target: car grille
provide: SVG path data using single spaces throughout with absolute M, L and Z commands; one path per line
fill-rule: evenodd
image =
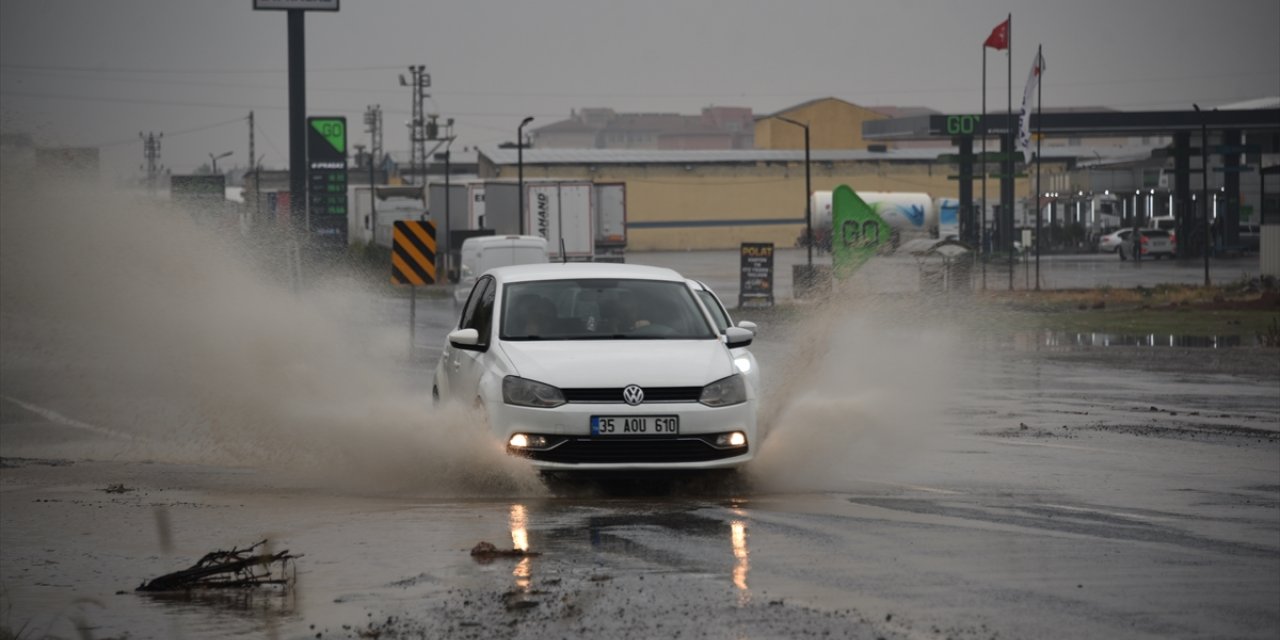
M 651 438 L 572 438 L 550 450 L 520 452 L 525 456 L 538 461 L 575 464 L 580 463 L 663 463 L 714 461 L 747 454 L 748 448 L 718 449 L 699 438 Z
M 575 389 L 562 389 L 566 402 L 589 403 L 623 403 L 623 388 L 579 388 Z M 652 387 L 644 389 L 644 403 L 665 402 L 697 402 L 701 396 L 702 387 Z

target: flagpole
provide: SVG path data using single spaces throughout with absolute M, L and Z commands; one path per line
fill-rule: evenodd
M 1042 45 L 1038 45 L 1036 64 L 1037 70 L 1037 130 L 1036 167 L 1036 192 L 1035 196 L 1036 208 L 1036 233 L 1035 238 L 1036 254 L 1036 281 L 1035 290 L 1040 291 L 1040 254 L 1042 242 L 1041 166 L 1042 120 L 1042 96 L 1043 78 Z
M 978 250 L 982 257 L 982 290 L 986 291 L 986 265 L 989 257 L 986 247 L 987 233 L 985 215 L 987 203 L 987 180 L 986 153 L 987 132 L 986 109 L 986 43 L 982 47 L 982 116 L 980 121 L 981 125 L 981 148 L 982 194 L 979 215 L 980 222 L 979 227 Z
M 1012 73 L 1011 74 L 1012 64 L 1011 11 L 1008 15 L 1007 40 L 1008 45 L 1006 49 L 1007 59 L 1007 122 L 1006 135 L 1009 141 L 1012 141 L 1013 124 L 1011 105 Z M 1013 219 L 1013 202 L 1002 203 L 1007 209 L 1005 215 L 1008 223 L 1007 227 L 1010 237 L 1004 240 L 1009 248 L 1008 260 L 1009 272 L 1009 291 L 1014 289 L 1014 277 L 1013 234 L 1014 230 Z M 1004 149 L 1008 157 L 1004 162 L 1008 173 L 1007 178 L 1012 185 L 1016 186 L 1016 179 L 1014 173 L 1014 162 L 1012 152 L 1013 144 L 1007 144 Z

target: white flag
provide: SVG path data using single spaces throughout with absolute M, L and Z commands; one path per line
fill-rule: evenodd
M 1044 60 L 1038 48 L 1036 57 L 1029 74 L 1024 93 L 1021 110 L 1018 145 L 1022 149 L 1025 163 L 1029 164 L 1031 160 L 1030 129 L 1030 113 L 1029 108 L 1033 96 L 1036 92 L 1044 67 Z

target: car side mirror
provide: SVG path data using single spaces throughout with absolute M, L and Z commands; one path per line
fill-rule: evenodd
M 737 325 L 737 327 L 750 331 L 754 335 L 757 331 L 757 324 L 751 321 L 741 320 Z
M 744 328 L 738 327 L 730 327 L 725 331 L 726 343 L 729 348 L 736 348 L 749 346 L 752 342 L 754 338 L 754 334 L 750 331 Z
M 472 349 L 476 348 L 479 342 L 479 334 L 477 330 L 472 328 L 466 328 L 464 329 L 458 329 L 453 331 L 448 334 L 449 343 L 453 346 L 464 349 Z

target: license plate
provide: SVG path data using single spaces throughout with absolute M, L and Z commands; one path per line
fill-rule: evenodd
M 591 435 L 596 436 L 666 435 L 677 435 L 679 431 L 679 416 L 591 416 Z

